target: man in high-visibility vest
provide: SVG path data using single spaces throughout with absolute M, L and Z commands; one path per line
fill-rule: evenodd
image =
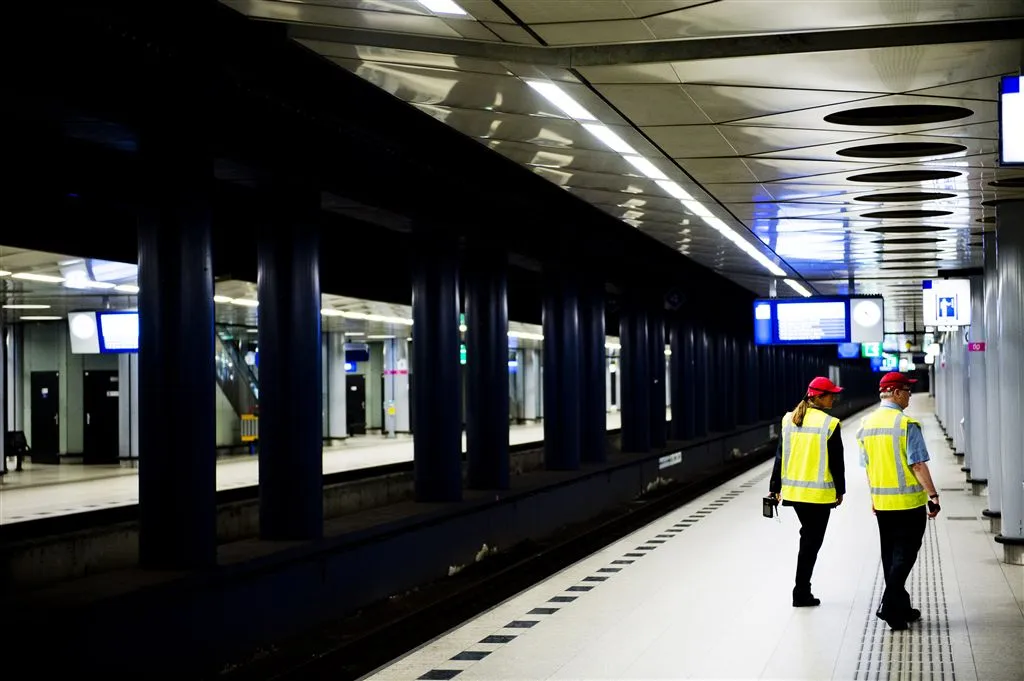
M 912 608 L 910 596 L 905 586 L 921 547 L 928 517 L 934 518 L 939 512 L 938 497 L 928 466 L 929 456 L 919 423 L 904 413 L 910 402 L 913 380 L 898 372 L 889 372 L 880 381 L 880 407 L 863 419 L 857 438 L 861 452 L 861 464 L 866 468 L 873 508 L 877 519 L 885 588 L 877 616 L 886 621 L 893 630 L 904 630 L 921 616 L 920 610 Z
M 817 606 L 821 602 L 811 592 L 811 580 L 818 553 L 823 543 L 831 510 L 841 504 L 845 493 L 845 474 L 844 453 L 839 419 L 828 413 L 842 389 L 826 377 L 816 377 L 811 381 L 803 398 L 793 411 L 786 413 L 781 424 L 781 436 L 769 485 L 769 492 L 784 505 L 793 507 L 801 524 L 799 548 L 792 599 L 793 607 Z

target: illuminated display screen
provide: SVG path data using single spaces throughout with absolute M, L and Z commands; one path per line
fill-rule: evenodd
M 114 353 L 137 352 L 139 343 L 139 320 L 137 312 L 96 312 L 99 331 L 100 353 Z
M 1004 166 L 1024 166 L 1024 75 L 1003 76 L 1000 83 L 999 102 L 999 134 L 1000 164 Z
M 881 297 L 837 297 L 826 297 L 771 299 L 760 299 L 754 302 L 754 332 L 756 344 L 766 345 L 846 344 L 850 343 L 881 342 L 883 332 L 883 301 Z
M 842 343 L 837 345 L 837 356 L 840 358 L 847 359 L 860 358 L 862 345 L 858 343 Z

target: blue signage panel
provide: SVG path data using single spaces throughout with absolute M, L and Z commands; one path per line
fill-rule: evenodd
M 761 299 L 755 301 L 754 308 L 755 327 L 754 331 L 755 343 L 761 345 L 795 345 L 851 343 L 850 297 L 813 297 L 811 298 Z
M 101 353 L 129 353 L 138 351 L 139 341 L 139 326 L 138 311 L 96 311 L 97 326 L 99 331 L 99 348 Z
M 1024 165 L 1024 76 L 1018 74 L 1004 77 L 1000 81 L 999 102 L 999 161 L 1001 166 L 1019 167 Z
M 861 343 L 841 343 L 837 345 L 837 353 L 839 358 L 848 359 L 860 358 L 861 354 Z

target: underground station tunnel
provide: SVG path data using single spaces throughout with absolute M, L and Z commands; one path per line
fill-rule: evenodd
M 0 234 L 0 614 L 4 680 L 91 674 L 106 678 L 253 681 L 313 679 L 899 679 L 1012 681 L 1024 673 L 1024 1 L 780 0 L 188 0 L 159 8 L 116 0 L 12 6 L 3 99 L 8 217 Z

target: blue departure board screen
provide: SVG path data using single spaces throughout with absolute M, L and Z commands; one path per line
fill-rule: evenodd
M 755 343 L 759 345 L 784 345 L 847 344 L 881 340 L 882 330 L 882 297 L 851 296 L 824 297 L 759 299 L 754 302 L 754 329 Z M 856 356 L 851 348 L 846 356 Z M 859 319 L 852 311 L 856 311 L 863 318 Z

